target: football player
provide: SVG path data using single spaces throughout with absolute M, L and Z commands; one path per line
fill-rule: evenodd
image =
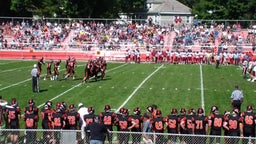
M 116 116 L 116 113 L 112 112 L 111 113 L 111 109 L 110 105 L 105 105 L 104 110 L 104 112 L 102 112 L 98 115 L 100 116 L 101 120 L 105 126 L 109 131 L 113 131 L 113 127 Z M 112 144 L 113 134 L 111 133 L 109 133 L 106 135 L 108 140 L 110 144 Z

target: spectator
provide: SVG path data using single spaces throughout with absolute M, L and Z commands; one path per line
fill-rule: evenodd
M 143 136 L 142 134 L 143 138 L 143 141 L 147 144 L 153 144 L 152 138 L 153 140 L 153 135 L 148 134 L 151 133 L 152 133 L 152 126 L 151 122 L 153 118 L 152 113 L 148 112 L 145 114 L 144 115 L 144 116 L 143 131 L 142 129 L 143 133 Z
M 82 104 L 84 103 L 79 103 L 78 106 L 78 112 L 80 115 L 80 120 L 79 124 L 80 122 L 81 136 L 82 141 L 85 137 L 85 130 L 86 124 L 84 120 L 84 115 L 90 114 L 88 112 L 88 108 L 87 108 Z
M 94 118 L 94 122 L 93 122 L 88 125 L 86 129 L 90 132 L 90 144 L 103 144 L 105 139 L 105 136 L 108 131 L 106 127 L 105 128 L 104 124 L 101 123 L 100 118 L 99 116 L 95 116 Z
M 238 85 L 235 85 L 235 90 L 232 92 L 231 97 L 231 103 L 233 107 L 233 109 L 237 108 L 240 112 L 241 109 L 241 105 L 243 101 L 243 94 L 241 90 L 240 91 Z

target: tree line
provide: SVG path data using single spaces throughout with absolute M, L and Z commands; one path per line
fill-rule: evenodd
M 136 12 L 145 12 L 149 9 L 147 9 L 147 0 L 0 0 L 0 16 L 31 17 L 34 15 L 49 17 L 66 18 L 118 18 L 118 13 L 127 13 L 132 14 Z M 256 0 L 178 0 L 178 1 L 191 8 L 192 15 L 197 15 L 199 19 L 229 19 L 234 20 L 245 19 L 247 20 L 256 18 L 256 8 L 255 10 Z

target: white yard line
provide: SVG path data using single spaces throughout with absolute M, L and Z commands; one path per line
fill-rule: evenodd
M 200 79 L 201 93 L 201 105 L 204 110 L 205 110 L 205 106 L 204 97 L 204 90 L 203 81 L 203 77 L 202 66 L 200 63 Z
M 15 61 L 11 62 L 6 62 L 0 63 L 0 65 L 4 65 L 12 63 L 18 63 L 20 61 Z
M 1 88 L 0 87 L 0 91 L 7 89 L 11 87 L 16 86 L 20 84 L 24 83 L 31 80 L 31 78 L 24 80 L 17 83 L 15 83 L 11 85 Z M 85 65 L 77 65 L 78 67 L 83 66 Z M 61 69 L 60 71 L 67 70 L 65 69 Z M 43 76 L 42 74 L 41 78 Z
M 82 84 L 83 83 L 80 83 L 68 89 L 60 94 L 56 96 L 49 100 L 52 101 L 62 96 L 68 92 L 74 89 Z M 124 64 L 119 66 L 106 71 L 107 72 L 109 72 L 122 67 L 128 64 L 126 63 Z M 40 108 L 46 104 L 44 103 L 43 103 L 39 105 L 38 108 Z
M 30 66 L 26 66 L 28 67 L 23 67 L 11 69 L 0 71 L 0 73 L 8 72 L 15 71 L 15 70 L 27 68 L 32 67 Z
M 131 99 L 134 95 L 142 86 L 146 81 L 158 71 L 165 65 L 162 65 L 159 67 L 147 77 L 142 81 L 139 85 L 131 94 L 122 104 L 115 112 L 117 112 L 115 113 L 119 112 L 120 109 Z

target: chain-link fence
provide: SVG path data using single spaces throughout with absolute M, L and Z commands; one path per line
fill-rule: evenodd
M 119 144 L 126 144 L 130 143 L 135 144 L 145 143 L 150 144 L 181 144 L 179 143 L 186 144 L 217 144 L 215 143 L 224 144 L 255 144 L 256 138 L 254 137 L 249 137 L 223 136 L 201 135 L 178 134 L 160 133 L 153 133 L 131 132 L 120 132 L 114 131 L 108 134 L 111 137 L 106 137 L 105 143 L 110 144 L 108 143 Z M 32 130 L 20 129 L 19 130 L 1 129 L 0 132 L 0 144 L 11 144 L 9 143 L 16 144 L 85 144 L 89 142 L 87 138 L 88 134 L 84 134 L 86 135 L 83 140 L 81 136 L 81 131 L 77 130 L 48 130 L 36 129 Z

